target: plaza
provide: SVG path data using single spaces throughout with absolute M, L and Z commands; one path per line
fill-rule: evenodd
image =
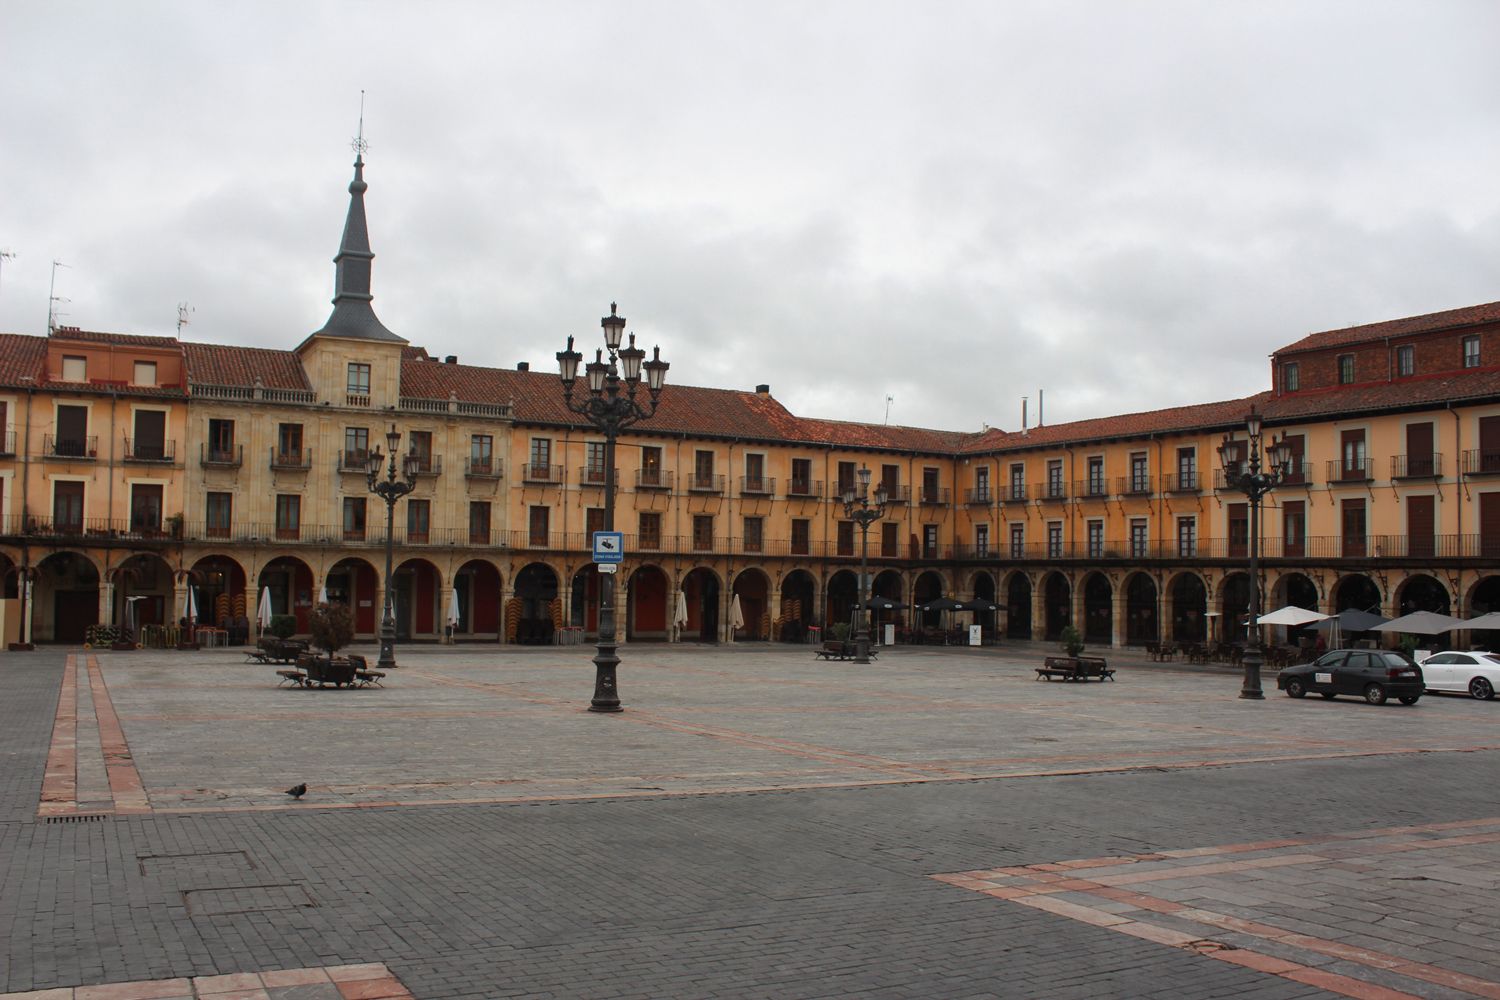
M 633 996 L 1500 997 L 1493 906 L 1500 812 L 1483 778 L 1500 758 L 1493 703 L 1430 695 L 1411 708 L 1338 701 L 1237 700 L 1235 670 L 1158 664 L 1122 652 L 1115 683 L 1059 684 L 1034 679 L 1044 647 L 1021 643 L 985 649 L 893 647 L 871 665 L 815 662 L 808 646 L 637 644 L 622 647 L 620 715 L 589 714 L 591 667 L 580 648 L 407 647 L 384 689 L 294 690 L 234 649 L 175 653 L 51 650 L 7 659 L 0 673 L 0 750 L 6 763 L 0 830 L 0 993 L 78 998 L 208 996 Z M 281 986 L 275 975 L 379 977 Z

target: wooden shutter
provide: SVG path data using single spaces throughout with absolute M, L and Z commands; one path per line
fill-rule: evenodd
M 1479 529 L 1481 553 L 1486 556 L 1500 555 L 1500 492 L 1479 493 Z
M 1362 480 L 1366 478 L 1365 463 L 1365 430 L 1360 429 L 1341 431 L 1341 480 Z
M 1290 557 L 1302 557 L 1305 553 L 1305 528 L 1306 522 L 1305 501 L 1283 501 L 1281 505 L 1283 513 L 1283 555 Z
M 1342 524 L 1343 556 L 1348 557 L 1362 557 L 1366 555 L 1366 510 L 1364 498 L 1342 500 Z
M 1407 496 L 1404 501 L 1407 509 L 1408 531 L 1408 555 L 1416 557 L 1429 557 L 1434 555 L 1435 543 L 1435 498 L 1431 496 Z
M 1431 421 L 1406 425 L 1406 464 L 1405 475 L 1415 477 L 1431 476 L 1435 474 L 1434 463 L 1434 426 Z
M 1476 471 L 1491 472 L 1500 472 L 1500 415 L 1479 418 L 1479 455 L 1480 461 Z
M 1248 553 L 1249 525 L 1248 503 L 1232 503 L 1227 505 L 1228 553 L 1230 557 L 1245 557 Z

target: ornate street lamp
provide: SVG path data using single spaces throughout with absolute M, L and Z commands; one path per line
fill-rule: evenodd
M 1248 437 L 1248 462 L 1239 461 L 1239 450 L 1233 432 L 1227 433 L 1218 449 L 1226 485 L 1245 494 L 1248 498 L 1249 514 L 1249 573 L 1250 577 L 1249 624 L 1246 649 L 1243 657 L 1244 677 L 1240 699 L 1262 699 L 1260 670 L 1263 663 L 1260 640 L 1259 536 L 1262 499 L 1289 475 L 1292 451 L 1284 436 L 1275 439 L 1266 450 L 1266 469 L 1261 467 L 1262 416 L 1252 408 L 1246 422 Z
M 884 516 L 890 500 L 884 482 L 877 486 L 872 502 L 869 492 L 871 473 L 869 468 L 861 466 L 857 473 L 857 487 L 851 483 L 841 496 L 845 517 L 855 522 L 861 530 L 861 557 L 859 583 L 859 603 L 860 611 L 855 639 L 855 663 L 869 664 L 870 631 L 870 604 L 873 588 L 867 570 L 868 536 L 870 525 Z
M 652 360 L 644 361 L 645 351 L 635 346 L 635 336 L 631 333 L 628 347 L 620 347 L 626 320 L 616 314 L 616 303 L 611 303 L 611 314 L 600 320 L 609 357 L 604 361 L 603 350 L 596 350 L 596 359 L 585 366 L 589 394 L 575 402 L 572 394 L 583 355 L 574 349 L 574 337 L 568 337 L 566 350 L 557 353 L 566 406 L 570 411 L 580 415 L 605 435 L 604 470 L 604 531 L 614 531 L 616 437 L 622 429 L 655 414 L 669 364 L 660 359 L 659 348 L 653 348 Z M 595 658 L 597 684 L 588 710 L 596 712 L 621 712 L 616 681 L 618 663 L 614 606 L 615 574 L 603 573 L 601 578 L 598 638 Z M 637 401 L 643 369 L 649 400 Z
M 396 501 L 414 489 L 417 461 L 416 455 L 407 455 L 402 461 L 402 478 L 397 479 L 397 459 L 401 435 L 393 424 L 386 436 L 389 458 L 389 466 L 382 480 L 381 474 L 387 458 L 377 448 L 367 455 L 367 488 L 387 503 L 387 528 L 385 540 L 385 601 L 379 636 L 380 646 L 378 668 L 384 670 L 396 667 L 394 652 L 396 629 L 394 610 L 393 579 L 394 509 Z

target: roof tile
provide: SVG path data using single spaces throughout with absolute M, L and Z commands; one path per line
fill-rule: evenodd
M 204 343 L 183 342 L 189 383 L 243 386 L 253 386 L 258 378 L 265 388 L 310 390 L 311 386 L 297 355 L 291 351 L 243 347 Z
M 1388 337 L 1405 336 L 1483 323 L 1500 321 L 1500 301 L 1455 309 L 1311 334 L 1274 352 L 1280 354 L 1318 350 L 1344 346 Z

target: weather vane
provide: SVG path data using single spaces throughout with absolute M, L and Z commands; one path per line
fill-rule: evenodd
M 363 154 L 369 149 L 368 144 L 363 138 L 363 112 L 365 92 L 362 88 L 361 97 L 358 133 L 351 143 L 351 147 L 361 159 Z

